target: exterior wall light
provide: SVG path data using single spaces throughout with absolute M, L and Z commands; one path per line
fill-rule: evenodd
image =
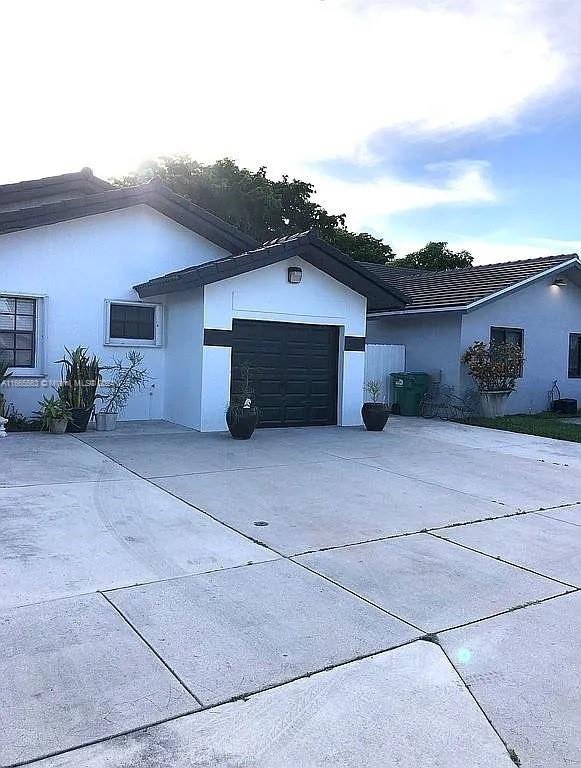
M 560 287 L 564 287 L 568 284 L 566 279 L 561 277 L 558 277 L 554 280 L 553 285 Z
M 292 284 L 299 284 L 302 279 L 302 269 L 299 267 L 288 267 L 288 282 Z

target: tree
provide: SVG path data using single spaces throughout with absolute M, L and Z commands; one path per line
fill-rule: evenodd
M 455 252 L 448 248 L 448 242 L 438 242 L 430 241 L 421 249 L 393 261 L 394 266 L 410 267 L 432 271 L 449 270 L 469 267 L 473 265 L 473 256 L 466 250 Z
M 225 158 L 206 166 L 185 155 L 175 155 L 149 160 L 129 175 L 111 181 L 118 186 L 131 186 L 142 183 L 156 176 L 175 192 L 187 198 L 263 243 L 269 240 L 315 228 L 322 237 L 339 249 L 358 260 L 386 263 L 395 255 L 389 245 L 367 233 L 352 233 L 345 226 L 345 214 L 331 214 L 312 199 L 316 188 L 310 183 L 284 176 L 279 180 L 268 179 L 266 167 L 260 167 L 256 172 L 240 167 L 231 159 Z

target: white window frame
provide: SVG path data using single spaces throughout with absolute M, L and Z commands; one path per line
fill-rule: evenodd
M 110 299 L 105 300 L 104 315 L 104 346 L 131 347 L 147 347 L 149 348 L 162 347 L 163 343 L 164 306 L 162 304 L 128 300 L 121 300 Z M 110 323 L 111 305 L 118 305 L 118 304 L 127 306 L 148 307 L 154 308 L 155 312 L 154 318 L 155 330 L 155 336 L 154 340 L 116 338 L 110 336 Z
M 46 305 L 47 295 L 31 293 L 24 293 L 20 291 L 12 291 L 2 289 L 0 292 L 0 297 L 35 300 L 35 358 L 33 367 L 11 366 L 8 370 L 14 378 L 42 378 L 46 376 L 45 368 L 46 367 L 45 352 Z

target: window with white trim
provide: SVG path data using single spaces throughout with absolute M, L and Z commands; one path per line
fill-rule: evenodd
M 105 301 L 105 344 L 125 346 L 162 346 L 162 305 L 138 302 L 120 301 Z
M 36 368 L 37 348 L 37 328 L 38 300 L 33 297 L 0 295 L 0 361 L 8 363 L 9 367 L 32 369 Z

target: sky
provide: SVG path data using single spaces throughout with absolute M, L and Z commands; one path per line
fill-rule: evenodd
M 4 73 L 0 106 L 0 184 L 89 168 L 104 179 L 131 171 L 148 157 L 184 152 L 205 163 L 227 156 L 252 169 L 266 164 L 272 177 L 285 173 L 315 183 L 318 201 L 332 213 L 346 212 L 348 228 L 383 237 L 401 256 L 432 240 L 447 240 L 452 248 L 468 248 L 479 263 L 581 251 L 581 3 L 577 0 L 186 0 L 100 0 L 92 3 L 75 0 L 26 0 L 4 4 L 0 32 L 0 70 Z

